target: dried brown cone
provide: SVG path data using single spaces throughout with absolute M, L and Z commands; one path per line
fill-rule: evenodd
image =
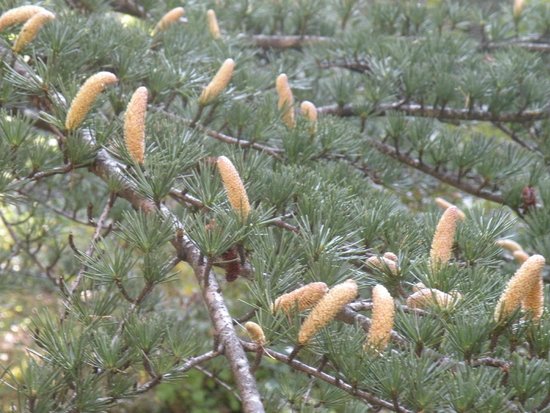
M 208 28 L 211 35 L 214 39 L 218 39 L 221 38 L 221 35 L 216 15 L 214 10 L 210 9 L 207 12 L 207 16 Z
M 496 244 L 505 249 L 513 253 L 513 252 L 518 251 L 522 251 L 523 249 L 520 244 L 512 240 L 506 239 L 500 239 L 495 241 Z
M 494 317 L 497 322 L 504 320 L 518 308 L 526 299 L 529 295 L 530 301 L 527 305 L 529 309 L 535 309 L 537 305 L 536 297 L 536 293 L 533 293 L 533 289 L 539 288 L 542 273 L 545 263 L 544 257 L 540 255 L 533 255 L 522 264 L 515 274 L 509 281 L 496 306 Z
M 449 294 L 436 289 L 425 288 L 413 289 L 415 292 L 407 298 L 407 306 L 411 308 L 425 309 L 432 306 L 436 306 L 440 308 L 449 309 L 453 307 L 462 297 L 461 293 L 455 292 Z
M 397 263 L 393 260 L 385 257 L 385 256 L 380 257 L 376 256 L 373 256 L 367 259 L 367 265 L 377 268 L 383 271 L 386 269 L 389 269 L 391 273 L 395 275 L 398 274 L 399 270 Z
M 205 106 L 211 102 L 223 92 L 227 87 L 232 77 L 235 65 L 234 59 L 226 59 L 218 71 L 215 75 L 212 80 L 202 91 L 198 101 L 199 105 Z
M 221 156 L 217 158 L 216 164 L 222 180 L 229 202 L 235 212 L 237 212 L 245 220 L 248 216 L 251 209 L 246 191 L 242 181 L 238 172 L 231 161 L 226 156 Z
M 373 349 L 379 351 L 383 351 L 386 347 L 391 337 L 391 332 L 394 324 L 395 310 L 395 306 L 394 301 L 387 289 L 383 285 L 379 284 L 374 287 L 372 293 L 373 308 L 372 313 L 372 323 L 368 333 L 367 340 L 365 343 L 365 349 Z
M 522 250 L 518 250 L 513 252 L 513 255 L 516 261 L 521 264 L 525 262 L 529 257 L 529 254 Z
M 290 314 L 293 310 L 302 311 L 311 308 L 317 304 L 329 290 L 327 285 L 323 282 L 314 282 L 308 284 L 293 291 L 282 295 L 276 299 L 272 307 L 273 312 L 278 311 L 282 311 L 287 314 Z
M 343 283 L 334 286 L 318 303 L 313 309 L 303 323 L 300 329 L 298 337 L 298 345 L 306 345 L 314 335 L 322 328 L 332 321 L 338 313 L 342 310 L 344 306 L 354 300 L 357 295 L 358 289 L 356 282 L 350 279 Z
M 43 26 L 47 22 L 55 19 L 55 15 L 47 10 L 45 10 L 35 14 L 26 21 L 14 43 L 13 49 L 14 53 L 19 53 L 31 42 L 35 39 L 38 33 Z
M 244 324 L 245 329 L 246 329 L 248 334 L 253 341 L 257 344 L 261 346 L 265 345 L 266 344 L 266 340 L 265 335 L 261 326 L 254 322 L 249 321 Z
M 133 161 L 142 165 L 144 161 L 145 145 L 145 120 L 147 108 L 148 92 L 147 88 L 142 86 L 136 89 L 129 102 L 125 113 L 124 124 L 124 136 L 126 147 Z
M 293 105 L 294 105 L 294 99 L 291 88 L 290 88 L 287 75 L 283 73 L 278 76 L 276 80 L 276 88 L 278 95 L 278 108 L 282 113 L 282 119 L 285 124 L 288 128 L 294 128 L 296 124 Z
M 435 201 L 436 205 L 442 209 L 445 210 L 450 207 L 456 207 L 455 205 L 451 203 L 440 197 L 436 197 L 434 201 Z M 461 210 L 457 208 L 458 214 L 461 220 L 464 220 L 466 217 L 465 213 Z
M 309 101 L 303 101 L 300 106 L 300 111 L 302 115 L 310 122 L 310 133 L 315 134 L 317 130 L 317 124 L 318 114 L 317 109 L 313 103 Z
M 446 209 L 440 219 L 435 231 L 431 247 L 430 258 L 432 266 L 436 268 L 443 264 L 447 263 L 450 259 L 452 255 L 452 247 L 454 242 L 454 238 L 456 230 L 457 221 L 459 218 L 458 208 L 453 206 Z
M 18 24 L 23 23 L 30 19 L 34 15 L 41 12 L 48 12 L 45 8 L 39 6 L 29 5 L 9 9 L 0 16 L 0 32 L 11 26 Z
M 72 102 L 66 117 L 65 126 L 67 130 L 75 130 L 80 126 L 97 97 L 105 88 L 108 85 L 116 83 L 118 80 L 114 74 L 109 72 L 99 72 L 89 77 L 81 87 Z
M 184 16 L 185 12 L 183 7 L 176 7 L 169 11 L 164 15 L 162 17 L 158 22 L 155 27 L 152 34 L 154 35 L 165 30 L 170 26 L 178 21 Z

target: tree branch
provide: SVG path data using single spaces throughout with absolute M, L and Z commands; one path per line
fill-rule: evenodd
M 496 114 L 486 110 L 452 109 L 454 108 L 438 108 L 431 106 L 426 106 L 415 103 L 402 104 L 398 102 L 396 103 L 379 105 L 368 113 L 362 113 L 361 110 L 350 104 L 347 104 L 342 106 L 337 104 L 318 107 L 318 113 L 328 115 L 334 115 L 342 117 L 358 116 L 362 115 L 375 114 L 379 116 L 385 116 L 390 111 L 397 111 L 412 116 L 434 118 L 442 120 L 469 121 L 508 122 L 515 122 L 520 123 L 546 119 L 550 117 L 550 110 L 512 112 Z
M 416 159 L 402 153 L 397 152 L 396 149 L 389 145 L 373 139 L 369 139 L 367 142 L 380 152 L 404 164 L 427 174 L 443 182 L 472 195 L 501 204 L 505 204 L 504 199 L 501 195 L 487 190 L 475 185 L 470 182 L 461 180 L 453 174 L 436 170 L 434 167 L 425 164 Z

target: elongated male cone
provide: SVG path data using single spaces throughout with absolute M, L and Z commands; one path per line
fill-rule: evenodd
M 513 252 L 517 251 L 521 251 L 523 250 L 522 246 L 518 243 L 512 240 L 508 239 L 500 239 L 495 241 L 496 244 L 505 249 L 513 253 Z
M 133 160 L 142 165 L 144 161 L 145 143 L 145 120 L 147 107 L 148 91 L 146 87 L 139 87 L 132 96 L 125 112 L 124 125 L 124 137 L 126 146 L 129 153 Z
M 313 103 L 308 101 L 303 101 L 300 106 L 300 112 L 305 118 L 309 120 L 310 124 L 310 133 L 315 134 L 317 130 L 317 122 L 318 114 L 317 109 Z
M 261 346 L 265 345 L 266 341 L 265 335 L 261 326 L 259 324 L 250 321 L 245 323 L 244 327 L 246 328 L 247 332 L 253 341 L 257 344 L 261 345 Z
M 284 124 L 289 128 L 294 128 L 296 124 L 294 113 L 294 99 L 291 88 L 290 88 L 287 75 L 283 73 L 278 76 L 276 80 L 276 88 L 278 95 L 278 108 L 282 113 L 282 118 Z
M 66 117 L 65 126 L 67 130 L 74 130 L 80 126 L 99 94 L 104 90 L 107 85 L 116 83 L 118 80 L 114 74 L 109 72 L 99 72 L 89 77 L 81 87 L 72 102 Z
M 219 156 L 216 163 L 219 172 L 230 204 L 235 212 L 236 212 L 243 218 L 247 218 L 251 209 L 246 191 L 243 183 L 238 172 L 231 161 L 226 156 Z
M 424 309 L 431 306 L 435 306 L 446 309 L 450 309 L 462 298 L 462 294 L 456 291 L 449 294 L 433 288 L 425 288 L 422 283 L 422 288 L 413 288 L 414 293 L 407 298 L 407 307 L 413 308 Z
M 176 7 L 169 11 L 164 15 L 162 17 L 158 22 L 155 27 L 152 34 L 154 35 L 165 30 L 170 26 L 180 20 L 184 16 L 185 12 L 184 7 Z
M 318 303 L 313 309 L 301 326 L 298 337 L 298 344 L 303 345 L 307 344 L 318 331 L 332 321 L 339 312 L 349 303 L 354 300 L 357 295 L 358 289 L 356 282 L 350 279 L 343 283 L 334 286 Z
M 210 33 L 214 39 L 219 39 L 221 36 L 220 30 L 215 12 L 214 10 L 210 9 L 207 12 L 207 16 L 208 28 Z
M 545 263 L 544 257 L 540 255 L 533 255 L 525 261 L 509 281 L 496 306 L 494 315 L 495 321 L 499 322 L 505 319 L 521 305 L 531 311 L 536 311 L 536 314 L 542 314 L 538 307 L 540 303 L 539 293 L 533 289 L 540 289 L 540 282 L 542 278 L 542 273 Z
M 31 42 L 35 39 L 43 25 L 49 21 L 55 19 L 55 15 L 47 10 L 45 10 L 35 14 L 26 21 L 14 43 L 13 50 L 15 53 L 19 53 Z
M 394 301 L 387 289 L 383 285 L 379 284 L 373 288 L 372 297 L 373 302 L 372 319 L 372 323 L 367 336 L 367 340 L 365 344 L 365 349 L 374 349 L 378 351 L 384 350 L 388 343 L 391 337 L 391 332 L 394 324 L 395 310 L 395 306 Z
M 289 315 L 295 308 L 298 311 L 302 311 L 311 308 L 318 303 L 321 299 L 328 291 L 328 286 L 323 282 L 314 282 L 282 295 L 276 299 L 272 307 L 272 311 L 282 311 Z
M 515 20 L 518 20 L 521 16 L 524 6 L 525 3 L 524 0 L 514 0 L 513 9 L 513 16 Z
M 232 77 L 235 65 L 234 59 L 226 59 L 211 81 L 203 90 L 200 96 L 198 101 L 200 106 L 204 106 L 210 103 L 224 91 L 228 85 Z
M 29 19 L 34 15 L 41 12 L 48 12 L 45 8 L 38 6 L 31 5 L 22 6 L 13 8 L 3 13 L 0 17 L 0 32 L 11 26 L 25 22 Z
M 437 206 L 444 210 L 451 207 L 456 207 L 456 206 L 444 199 L 440 197 L 438 197 L 434 200 Z M 466 217 L 465 213 L 461 210 L 457 208 L 457 211 L 459 216 L 461 220 L 464 220 Z
M 513 252 L 513 255 L 516 261 L 521 264 L 525 262 L 529 257 L 529 254 L 522 250 L 518 250 Z
M 385 255 L 381 257 L 373 256 L 367 259 L 367 264 L 371 266 L 379 269 L 383 271 L 387 269 L 394 275 L 398 274 L 399 270 L 397 262 L 389 258 L 388 259 Z
M 432 266 L 437 267 L 448 262 L 451 258 L 453 245 L 457 222 L 459 218 L 458 208 L 453 206 L 446 209 L 440 219 L 436 228 L 431 246 L 430 259 Z

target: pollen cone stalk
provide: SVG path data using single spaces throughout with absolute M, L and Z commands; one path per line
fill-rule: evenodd
M 158 22 L 153 31 L 153 35 L 154 35 L 165 30 L 170 26 L 178 21 L 183 17 L 185 12 L 183 7 L 176 7 L 165 14 Z
M 289 315 L 295 308 L 298 311 L 302 311 L 311 308 L 316 305 L 327 292 L 329 287 L 323 282 L 315 282 L 306 285 L 291 292 L 282 295 L 276 299 L 272 307 L 273 311 L 282 311 Z
M 494 317 L 497 322 L 505 319 L 521 305 L 531 311 L 535 311 L 540 314 L 542 310 L 536 310 L 540 304 L 540 298 L 535 290 L 540 288 L 540 283 L 545 262 L 544 256 L 539 255 L 533 255 L 525 261 L 509 281 L 496 306 Z
M 357 295 L 358 289 L 356 282 L 353 280 L 348 280 L 345 282 L 334 286 L 318 303 L 313 309 L 303 323 L 300 329 L 298 339 L 298 345 L 306 345 L 314 335 L 322 328 L 329 324 L 342 309 L 349 303 L 354 300 Z
M 440 219 L 435 231 L 432 243 L 430 255 L 430 260 L 433 268 L 437 268 L 443 264 L 447 263 L 450 259 L 452 254 L 452 248 L 456 229 L 457 221 L 459 218 L 458 208 L 453 206 L 446 209 Z
M 219 172 L 230 204 L 235 212 L 237 212 L 242 218 L 247 219 L 251 209 L 246 191 L 242 181 L 238 172 L 230 160 L 224 156 L 219 156 L 216 163 Z
M 232 77 L 235 65 L 234 59 L 226 59 L 218 71 L 215 75 L 212 80 L 203 90 L 200 96 L 198 101 L 200 106 L 204 106 L 210 103 L 224 91 L 227 87 Z
M 87 79 L 81 87 L 72 102 L 66 117 L 65 127 L 69 130 L 74 130 L 78 128 L 85 118 L 91 107 L 100 93 L 104 90 L 107 85 L 113 84 L 118 81 L 117 77 L 112 73 L 108 72 L 98 72 Z
M 19 53 L 31 42 L 35 39 L 43 25 L 50 21 L 55 19 L 55 15 L 50 12 L 45 10 L 35 14 L 26 21 L 14 43 L 13 50 L 15 53 Z
M 387 289 L 382 285 L 378 284 L 373 288 L 372 297 L 373 303 L 372 318 L 372 322 L 365 345 L 365 349 L 374 349 L 378 351 L 383 351 L 389 342 L 391 336 L 391 332 L 394 324 L 395 308 L 394 301 Z
M 293 94 L 288 82 L 288 78 L 286 74 L 280 74 L 276 80 L 276 88 L 278 95 L 278 108 L 280 112 L 281 110 L 283 123 L 289 128 L 294 128 L 296 124 L 294 113 L 294 107 L 293 109 L 294 99 Z
M 124 138 L 127 149 L 131 157 L 136 163 L 143 164 L 144 160 L 145 146 L 145 120 L 147 107 L 148 91 L 146 87 L 139 87 L 132 96 L 127 106 L 124 121 Z
M 27 5 L 13 8 L 3 13 L 0 17 L 0 32 L 11 26 L 25 22 L 29 19 L 34 15 L 41 12 L 47 12 L 47 10 L 39 6 Z
M 210 9 L 207 12 L 207 16 L 208 28 L 210 33 L 214 39 L 219 39 L 221 36 L 219 27 L 216 15 L 214 10 Z
M 255 343 L 261 345 L 261 346 L 265 345 L 266 341 L 265 335 L 261 326 L 254 322 L 248 321 L 250 322 L 246 322 L 244 326 L 247 331 L 248 334 Z

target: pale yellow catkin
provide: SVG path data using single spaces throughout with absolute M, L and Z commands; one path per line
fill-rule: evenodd
M 521 303 L 522 308 L 524 312 L 528 313 L 529 317 L 536 321 L 540 320 L 542 316 L 544 309 L 544 283 L 541 275 L 538 281 L 538 283 L 531 288 L 531 290 L 526 291 L 525 295 Z
M 155 27 L 152 34 L 155 35 L 165 30 L 170 26 L 180 20 L 184 16 L 185 12 L 184 7 L 176 7 L 166 13 L 162 17 L 158 22 Z
M 414 308 L 423 309 L 431 306 L 435 306 L 447 309 L 451 308 L 462 298 L 462 294 L 455 292 L 449 294 L 436 289 L 424 288 L 413 289 L 415 292 L 407 298 L 407 307 Z
M 495 243 L 504 249 L 505 249 L 513 253 L 513 252 L 517 251 L 521 251 L 523 250 L 522 246 L 518 243 L 512 240 L 508 239 L 500 239 L 495 241 Z
M 388 259 L 397 263 L 398 261 L 398 257 L 395 253 L 391 252 L 385 252 L 383 255 L 384 258 Z
M 516 261 L 521 264 L 525 262 L 529 257 L 529 254 L 522 250 L 518 250 L 513 252 L 513 255 Z
M 139 164 L 143 164 L 145 151 L 145 120 L 147 108 L 148 92 L 147 88 L 142 86 L 137 89 L 132 96 L 127 106 L 124 121 L 124 136 L 126 147 L 132 159 Z
M 80 126 L 97 97 L 105 88 L 108 85 L 116 83 L 118 80 L 114 74 L 109 72 L 98 72 L 88 78 L 80 88 L 77 94 L 73 100 L 67 114 L 65 124 L 66 130 L 74 130 Z
M 281 110 L 283 123 L 289 128 L 294 128 L 296 124 L 294 113 L 294 99 L 292 91 L 289 85 L 288 79 L 287 75 L 283 73 L 278 76 L 276 80 L 276 88 L 278 95 L 278 108 L 280 112 Z
M 16 39 L 14 43 L 13 49 L 14 53 L 19 53 L 31 42 L 35 39 L 38 34 L 40 30 L 47 22 L 55 19 L 55 15 L 48 11 L 42 11 L 35 14 L 26 21 Z
M 545 260 L 543 256 L 539 255 L 533 255 L 526 260 L 517 271 L 513 277 L 509 281 L 496 306 L 495 310 L 494 317 L 497 322 L 504 320 L 520 306 L 527 296 L 534 288 L 538 288 L 542 276 L 542 272 L 545 264 Z M 534 307 L 535 303 L 531 301 L 526 305 Z
M 217 19 L 215 11 L 211 9 L 207 10 L 207 18 L 208 28 L 211 35 L 214 39 L 219 39 L 221 36 L 220 30 Z
M 219 156 L 217 160 L 216 164 L 222 180 L 229 202 L 235 212 L 236 212 L 243 218 L 247 218 L 251 209 L 246 191 L 243 183 L 238 172 L 231 161 L 226 156 Z
M 459 219 L 458 208 L 453 206 L 446 209 L 440 219 L 436 228 L 431 246 L 430 259 L 432 265 L 436 268 L 441 265 L 446 263 L 450 260 L 452 253 L 452 247 L 456 230 L 457 220 Z
M 311 134 L 315 134 L 317 130 L 317 124 L 318 114 L 317 109 L 313 103 L 309 101 L 303 101 L 300 106 L 300 111 L 302 115 L 311 123 L 309 129 Z
M 0 17 L 0 32 L 11 26 L 25 22 L 29 19 L 34 15 L 41 12 L 46 12 L 47 10 L 40 6 L 26 5 L 27 6 L 22 6 L 11 9 L 3 13 Z
M 253 341 L 257 344 L 261 346 L 265 345 L 266 341 L 266 338 L 262 328 L 260 325 L 254 322 L 249 321 L 244 324 L 245 329 L 246 329 L 248 334 Z
M 333 320 L 338 313 L 342 310 L 344 306 L 354 300 L 357 295 L 358 289 L 356 282 L 353 280 L 348 280 L 345 282 L 334 286 L 318 303 L 313 309 L 303 323 L 300 329 L 298 337 L 298 344 L 303 345 L 307 344 L 315 334 Z
M 273 312 L 278 311 L 282 311 L 287 314 L 290 314 L 293 310 L 302 311 L 313 307 L 319 302 L 328 291 L 328 287 L 326 283 L 322 282 L 314 282 L 282 295 L 275 300 L 272 307 Z
M 376 256 L 373 256 L 367 259 L 367 264 L 371 266 L 379 269 L 383 271 L 387 269 L 394 275 L 398 273 L 399 269 L 397 264 L 394 260 L 387 258 L 384 256 L 380 257 Z
M 436 205 L 442 209 L 445 210 L 450 207 L 456 207 L 455 205 L 440 197 L 436 197 L 434 201 L 435 201 Z M 464 212 L 458 208 L 457 207 L 457 211 L 459 216 L 461 220 L 465 220 L 466 216 Z
M 525 3 L 524 0 L 514 0 L 513 9 L 513 16 L 515 20 L 518 20 L 521 16 L 524 6 Z
M 372 311 L 372 323 L 368 333 L 366 342 L 365 343 L 365 350 L 372 349 L 379 351 L 383 351 L 389 343 L 394 322 L 395 312 L 395 306 L 394 301 L 387 289 L 382 285 L 379 284 L 374 287 L 372 293 L 373 308 Z
M 235 65 L 234 59 L 226 59 L 221 66 L 209 84 L 203 89 L 198 101 L 199 105 L 205 106 L 211 102 L 217 97 L 225 90 L 229 83 L 232 77 Z

